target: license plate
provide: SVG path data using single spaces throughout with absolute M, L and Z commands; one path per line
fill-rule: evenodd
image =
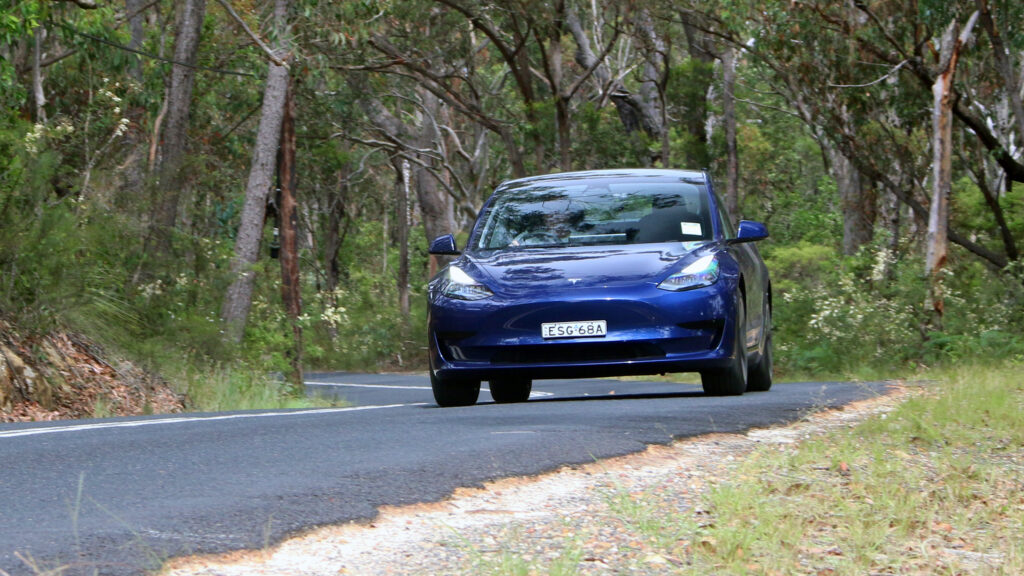
M 563 322 L 553 323 L 542 323 L 541 327 L 542 333 L 542 337 L 546 339 L 563 338 L 604 337 L 607 335 L 607 326 L 605 320 L 593 320 L 591 321 Z

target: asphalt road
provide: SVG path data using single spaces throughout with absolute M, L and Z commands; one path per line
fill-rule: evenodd
M 64 566 L 64 574 L 138 574 L 172 556 L 264 547 L 300 529 L 373 517 L 380 506 L 442 500 L 460 486 L 472 486 L 501 477 L 535 474 L 565 465 L 641 451 L 648 445 L 711 432 L 735 432 L 794 420 L 814 410 L 838 406 L 883 392 L 884 383 L 779 383 L 770 392 L 723 398 L 704 397 L 696 385 L 606 380 L 537 381 L 531 402 L 496 406 L 484 390 L 477 406 L 443 409 L 434 406 L 426 375 L 321 374 L 310 377 L 309 392 L 348 399 L 352 408 L 181 415 L 52 423 L 0 424 L 0 572 L 18 576 Z

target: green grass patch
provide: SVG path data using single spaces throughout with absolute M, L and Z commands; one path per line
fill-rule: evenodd
M 766 448 L 754 452 L 707 496 L 707 507 L 713 521 L 694 531 L 685 573 L 782 574 L 803 573 L 826 574 L 921 573 L 1024 574 L 1024 385 L 1015 366 L 998 369 L 975 367 L 948 371 L 893 412 L 872 418 L 854 428 L 832 433 L 790 449 Z M 693 518 L 676 518 L 681 529 L 692 525 Z
M 191 361 L 176 366 L 168 376 L 182 394 L 187 396 L 190 410 L 213 412 L 255 409 L 303 408 L 346 405 L 338 401 L 306 397 L 292 388 L 289 382 L 277 375 L 244 364 L 208 363 Z

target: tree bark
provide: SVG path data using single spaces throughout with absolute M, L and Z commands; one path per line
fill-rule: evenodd
M 298 214 L 296 196 L 296 185 L 297 181 L 295 168 L 296 146 L 294 85 L 290 85 L 287 91 L 281 130 L 279 175 L 281 194 L 278 208 L 279 212 L 281 244 L 280 258 L 282 277 L 281 287 L 283 304 L 292 330 L 293 342 L 288 354 L 291 370 L 290 379 L 293 391 L 304 397 L 304 386 L 302 362 L 303 354 L 303 333 L 299 321 L 302 311 L 299 268 L 298 241 Z
M 148 0 L 125 0 L 125 6 L 129 21 L 130 40 L 128 46 L 134 50 L 141 50 L 144 38 L 144 23 L 143 10 Z M 130 66 L 130 74 L 132 78 L 141 83 L 143 80 L 143 74 L 141 62 L 141 57 L 137 55 L 133 55 L 132 62 Z
M 706 167 L 709 163 L 708 130 L 707 124 L 708 116 L 708 96 L 713 80 L 713 63 L 716 58 L 716 51 L 711 38 L 689 19 L 693 17 L 683 12 L 682 16 L 684 32 L 686 36 L 689 57 L 702 65 L 690 80 L 698 83 L 699 93 L 703 95 L 701 99 L 691 103 L 693 107 L 683 112 L 682 125 L 698 146 L 690 150 L 690 156 L 685 161 L 688 166 L 694 168 Z
M 644 57 L 643 73 L 640 78 L 639 100 L 650 127 L 648 134 L 662 144 L 659 155 L 662 167 L 669 167 L 671 150 L 668 126 L 668 113 L 665 92 L 670 71 L 669 58 L 670 52 L 664 38 L 660 37 L 654 27 L 653 21 L 648 11 L 644 8 L 637 19 L 637 35 L 643 45 Z
M 874 226 L 877 215 L 875 196 L 872 190 L 866 186 L 860 173 L 850 160 L 830 146 L 832 168 L 838 191 L 843 219 L 843 242 L 842 247 L 844 255 L 853 255 L 863 246 L 871 242 L 874 232 Z
M 231 275 L 234 279 L 227 291 L 222 309 L 222 318 L 225 324 L 225 338 L 236 343 L 242 341 L 251 305 L 255 279 L 252 268 L 258 258 L 266 210 L 267 198 L 273 184 L 274 171 L 289 79 L 288 69 L 270 62 L 264 93 L 261 113 L 242 213 L 231 266 Z M 288 54 L 288 44 L 285 38 L 285 29 L 288 0 L 275 0 L 275 18 L 278 31 L 278 52 L 283 56 Z
M 149 254 L 153 256 L 165 256 L 171 253 L 173 231 L 175 227 L 181 193 L 185 180 L 184 164 L 191 104 L 195 75 L 194 65 L 197 59 L 198 49 L 205 12 L 205 0 L 185 0 L 182 7 L 175 39 L 174 60 L 186 65 L 173 64 L 167 91 L 167 113 L 164 126 L 158 175 L 157 196 L 154 203 L 155 211 L 150 231 Z
M 417 165 L 413 170 L 416 194 L 423 220 L 425 241 L 429 242 L 440 235 L 457 232 L 457 227 L 454 208 L 454 199 L 427 168 Z M 426 90 L 420 90 L 422 102 L 427 114 L 443 122 L 444 111 L 438 98 Z M 434 140 L 442 137 L 437 131 L 435 125 L 424 120 L 421 125 L 417 144 L 422 150 L 432 147 Z M 439 267 L 439 257 L 431 254 L 429 263 L 431 277 Z M 424 162 L 434 162 L 426 157 L 421 157 Z
M 545 68 L 554 100 L 555 110 L 555 121 L 560 171 L 571 171 L 571 132 L 570 101 L 572 94 L 567 92 L 563 87 L 563 54 L 561 40 L 563 26 L 565 19 L 565 3 L 561 1 L 553 2 L 554 19 L 544 27 L 547 33 L 547 39 L 538 31 L 537 38 L 544 60 Z
M 42 26 L 37 26 L 33 32 L 32 78 L 33 95 L 34 105 L 34 119 L 36 123 L 45 124 L 47 119 L 45 108 L 46 101 L 42 73 L 42 63 L 43 44 L 46 38 L 46 29 Z
M 993 17 L 987 0 L 976 0 L 980 21 L 990 40 L 996 67 L 1005 84 L 1005 90 L 1020 136 L 1024 139 L 1024 105 L 1020 88 L 1020 81 L 998 27 Z
M 951 22 L 942 39 L 938 73 L 932 88 L 933 94 L 933 134 L 932 143 L 933 153 L 932 170 L 933 186 L 927 237 L 926 274 L 932 279 L 928 301 L 936 324 L 940 327 L 944 310 L 944 300 L 941 281 L 947 258 L 948 248 L 948 205 L 952 184 L 952 114 L 953 108 L 952 87 L 955 70 L 963 46 L 969 38 L 979 12 L 975 12 L 961 33 L 957 34 L 959 27 L 955 19 Z
M 720 55 L 723 67 L 723 122 L 725 130 L 726 148 L 726 196 L 725 201 L 727 209 L 735 224 L 739 216 L 739 191 L 738 187 L 739 173 L 739 165 L 737 139 L 737 126 L 735 108 L 735 89 L 736 71 L 735 50 L 730 44 L 722 50 Z
M 326 271 L 326 295 L 329 305 L 333 310 L 338 307 L 337 290 L 341 277 L 341 271 L 338 261 L 338 256 L 347 232 L 349 220 L 347 213 L 347 201 L 349 193 L 349 182 L 350 168 L 346 162 L 340 169 L 337 175 L 338 183 L 337 196 L 328 200 L 328 215 L 326 237 L 322 244 L 324 248 L 324 263 Z M 337 325 L 331 321 L 328 325 L 328 332 L 332 343 L 338 338 Z
M 395 193 L 396 197 L 396 216 L 395 220 L 396 228 L 396 237 L 399 247 L 399 255 L 398 272 L 396 282 L 397 286 L 400 310 L 403 317 L 408 317 L 409 313 L 409 193 L 411 174 L 411 169 L 409 161 L 404 159 L 400 160 L 395 159 L 394 166 L 396 173 Z
M 658 59 L 649 53 L 645 65 L 645 74 L 641 81 L 640 95 L 631 93 L 620 79 L 615 78 L 603 60 L 604 53 L 600 56 L 594 52 L 591 41 L 575 8 L 568 4 L 565 9 L 565 28 L 573 37 L 576 47 L 574 59 L 578 66 L 590 71 L 599 89 L 600 100 L 608 99 L 614 105 L 623 128 L 629 133 L 641 130 L 655 140 L 668 132 L 664 128 L 664 110 L 654 95 L 658 87 L 650 85 L 657 74 L 651 75 L 652 62 Z M 660 41 L 650 24 L 649 18 L 645 18 L 642 24 L 638 25 L 637 33 L 644 35 L 643 41 L 655 52 Z

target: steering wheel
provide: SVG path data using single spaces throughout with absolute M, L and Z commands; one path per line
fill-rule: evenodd
M 517 235 L 509 244 L 511 246 L 525 246 L 536 245 L 557 244 L 561 243 L 560 238 L 553 232 L 545 230 L 527 230 Z

